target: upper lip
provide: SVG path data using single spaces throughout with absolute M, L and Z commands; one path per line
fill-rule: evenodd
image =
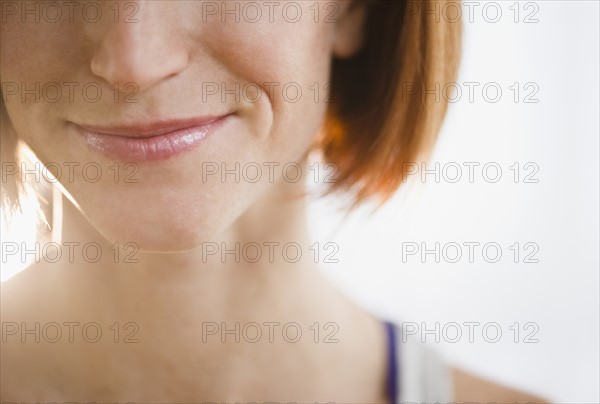
M 221 115 L 207 116 L 184 119 L 173 119 L 154 121 L 142 121 L 122 124 L 106 125 L 76 124 L 86 131 L 93 132 L 98 134 L 127 137 L 151 137 L 158 136 L 174 132 L 180 130 L 196 127 L 205 126 L 220 120 L 231 114 L 225 114 Z

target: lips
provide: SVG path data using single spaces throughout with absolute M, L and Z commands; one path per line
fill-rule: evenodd
M 164 160 L 193 149 L 209 136 L 225 124 L 233 114 L 225 114 L 227 115 L 202 117 L 191 119 L 136 123 L 123 125 L 101 126 L 73 123 L 77 134 L 82 137 L 88 147 L 112 159 L 131 161 L 153 161 Z

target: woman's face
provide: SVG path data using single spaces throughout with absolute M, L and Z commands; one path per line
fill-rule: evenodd
M 230 226 L 249 206 L 285 175 L 289 183 L 297 176 L 295 163 L 301 162 L 324 118 L 331 58 L 337 54 L 348 56 L 357 41 L 355 28 L 346 21 L 348 1 L 331 2 L 163 1 L 106 2 L 102 1 L 55 2 L 2 1 L 0 72 L 3 95 L 11 126 L 57 177 L 95 228 L 111 241 L 135 242 L 144 250 L 173 251 L 194 248 Z

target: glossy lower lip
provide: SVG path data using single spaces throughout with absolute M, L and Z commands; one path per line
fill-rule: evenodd
M 193 120 L 166 123 L 154 125 L 139 125 L 123 127 L 94 127 L 74 124 L 77 134 L 82 137 L 89 148 L 113 159 L 128 161 L 155 161 L 164 160 L 192 149 L 221 127 L 233 114 L 218 117 L 192 121 Z

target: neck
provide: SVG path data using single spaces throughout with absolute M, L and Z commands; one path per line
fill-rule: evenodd
M 151 307 L 154 303 L 164 305 L 166 299 L 173 305 L 180 305 L 178 312 L 185 312 L 186 307 L 196 311 L 206 304 L 214 312 L 216 303 L 226 295 L 228 303 L 236 302 L 243 306 L 251 299 L 278 300 L 290 295 L 290 290 L 298 290 L 305 286 L 314 290 L 314 284 L 320 276 L 314 262 L 306 216 L 306 202 L 299 184 L 280 183 L 274 185 L 273 189 L 242 214 L 226 231 L 210 240 L 205 241 L 195 250 L 173 253 L 142 252 L 134 243 L 117 244 L 105 239 L 67 198 L 63 198 L 61 243 L 78 242 L 74 255 L 75 265 L 63 266 L 61 274 L 77 282 L 79 290 L 85 290 L 86 286 L 93 287 L 94 291 L 119 302 L 121 309 L 134 299 L 136 294 L 145 294 L 153 290 L 154 302 L 145 297 L 145 304 Z M 103 253 L 101 259 L 94 263 L 97 249 Z M 90 246 L 85 255 L 81 253 L 84 245 Z M 73 268 L 85 268 L 85 271 L 73 271 Z M 301 258 L 297 260 L 297 252 L 301 252 Z
M 284 392 L 295 392 L 294 397 L 312 399 L 318 392 L 340 397 L 339 387 L 348 383 L 353 386 L 340 394 L 343 399 L 361 397 L 368 401 L 383 394 L 385 352 L 384 336 L 380 324 L 337 292 L 320 273 L 315 262 L 306 217 L 306 204 L 298 185 L 276 184 L 274 189 L 244 213 L 222 234 L 195 250 L 178 253 L 146 253 L 125 245 L 118 248 L 101 236 L 71 202 L 63 200 L 62 242 L 96 243 L 102 250 L 102 259 L 95 263 L 80 260 L 55 271 L 63 312 L 73 318 L 101 323 L 106 330 L 110 324 L 136 324 L 138 344 L 131 350 L 117 351 L 113 343 L 86 358 L 86 363 L 99 363 L 98 368 L 115 376 L 114 389 L 119 390 L 129 383 L 150 391 L 152 386 L 139 386 L 131 377 L 148 363 L 153 365 L 146 373 L 159 377 L 168 369 L 180 369 L 183 373 L 170 374 L 168 382 L 184 391 L 229 392 L 231 399 L 242 396 L 264 401 L 264 397 L 285 397 Z M 259 344 L 235 344 L 236 335 L 244 337 L 243 328 L 250 324 L 260 325 L 263 335 Z M 282 339 L 282 327 L 287 324 L 294 324 L 301 329 L 302 339 L 297 345 Z M 257 382 L 264 383 L 264 376 L 278 382 L 262 389 L 255 388 Z M 149 398 L 174 396 L 167 391 L 158 390 Z M 221 369 L 208 377 L 206 369 Z M 269 343 L 270 332 L 274 331 L 274 343 Z M 294 382 L 300 377 L 305 380 L 306 385 Z M 249 331 L 251 338 L 256 335 L 254 326 Z M 329 338 L 340 343 L 322 343 Z M 221 380 L 228 380 L 228 386 L 220 386 Z M 282 379 L 281 372 L 294 376 Z M 198 374 L 205 375 L 202 382 L 198 382 Z M 297 260 L 297 248 L 302 252 L 301 258 Z M 256 363 L 257 355 L 266 363 Z M 287 243 L 292 243 L 296 247 L 284 248 Z M 358 367 L 369 377 L 361 376 Z

